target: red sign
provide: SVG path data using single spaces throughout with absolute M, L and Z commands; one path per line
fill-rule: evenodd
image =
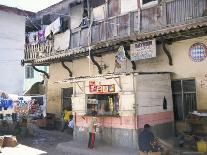
M 96 92 L 97 91 L 97 87 L 95 81 L 89 81 L 89 91 L 92 92 Z
M 98 93 L 98 94 L 102 93 L 106 93 L 115 92 L 115 84 L 107 85 L 96 85 L 96 82 L 94 81 L 89 81 L 89 89 L 90 93 Z

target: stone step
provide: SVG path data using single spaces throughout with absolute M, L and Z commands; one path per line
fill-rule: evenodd
M 126 148 L 120 147 L 111 146 L 104 144 L 97 144 L 97 146 L 95 146 L 95 149 L 91 149 L 93 150 L 87 148 L 87 143 L 82 143 L 74 141 L 70 141 L 70 142 L 63 143 L 59 143 L 56 148 L 59 151 L 64 152 L 69 155 L 137 155 L 138 153 L 139 152 L 135 149 Z

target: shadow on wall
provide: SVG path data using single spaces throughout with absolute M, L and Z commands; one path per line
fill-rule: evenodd
M 24 95 L 30 95 L 35 94 L 44 95 L 45 93 L 45 88 L 44 81 L 40 82 L 37 82 L 33 84 L 29 90 L 24 93 Z

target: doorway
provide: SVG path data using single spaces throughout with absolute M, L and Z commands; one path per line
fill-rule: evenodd
M 73 92 L 73 88 L 71 87 L 69 88 L 62 88 L 62 110 L 67 109 L 70 111 L 72 111 L 72 103 L 71 99 Z
M 186 118 L 189 113 L 194 111 L 197 109 L 196 94 L 196 88 L 195 79 L 188 79 L 186 80 L 178 80 L 172 81 L 172 89 L 173 99 L 174 115 L 175 121 L 182 121 Z
M 73 93 L 73 88 L 69 87 L 71 88 L 62 88 L 62 115 L 63 113 L 62 117 L 62 119 L 63 117 L 61 130 L 63 133 L 65 129 L 69 134 L 73 135 L 73 124 L 74 124 L 72 112 L 72 102 L 71 98 Z

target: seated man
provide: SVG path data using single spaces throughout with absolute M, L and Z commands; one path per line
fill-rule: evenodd
M 63 112 L 63 118 L 62 127 L 61 131 L 64 132 L 64 131 L 67 127 L 69 121 L 72 114 L 72 111 L 70 111 L 70 108 L 65 108 Z
M 158 147 L 157 149 L 155 142 L 155 138 L 153 134 L 150 129 L 152 127 L 148 124 L 145 124 L 144 127 L 143 131 L 139 134 L 138 140 L 140 155 L 150 155 L 150 152 L 155 152 L 159 153 L 156 151 L 158 151 Z M 161 153 L 157 154 L 158 155 Z

